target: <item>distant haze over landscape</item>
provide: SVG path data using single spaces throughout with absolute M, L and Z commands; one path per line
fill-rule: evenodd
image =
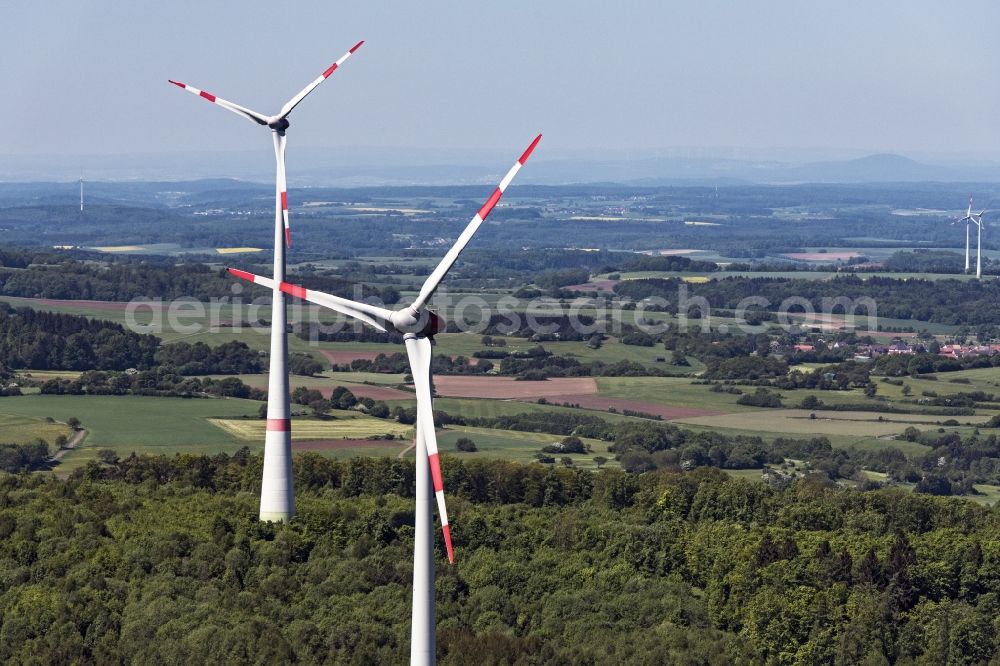
M 604 157 L 590 150 L 587 155 L 540 159 L 532 172 L 525 174 L 524 182 L 536 184 L 602 183 L 649 185 L 692 184 L 720 185 L 743 184 L 902 182 L 987 182 L 1000 180 L 1000 159 L 932 155 L 918 159 L 887 153 L 821 158 L 835 151 L 814 151 L 810 160 L 808 151 L 787 151 L 781 158 L 763 159 L 761 150 L 681 148 L 622 155 L 621 150 Z M 349 147 L 340 149 L 295 147 L 295 167 L 289 170 L 295 186 L 361 186 L 490 184 L 507 158 L 501 150 L 423 151 L 408 149 Z M 0 156 L 0 182 L 92 180 L 119 181 L 179 181 L 212 178 L 229 178 L 267 183 L 274 177 L 267 150 L 257 151 L 58 156 L 54 155 Z

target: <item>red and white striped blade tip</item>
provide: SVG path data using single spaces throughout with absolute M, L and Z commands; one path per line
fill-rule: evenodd
M 518 162 L 522 165 L 526 162 L 529 157 L 542 138 L 542 134 L 539 134 L 524 152 L 518 160 Z
M 349 53 L 353 54 L 355 52 L 365 43 L 365 40 L 361 40 L 349 50 Z
M 250 282 L 254 282 L 255 276 L 251 273 L 237 269 L 233 268 L 227 268 L 227 272 L 236 277 Z
M 443 525 L 442 527 L 448 559 L 450 564 L 454 564 L 454 552 L 452 544 L 450 529 L 450 525 Z
M 285 237 L 286 247 L 291 248 L 292 244 L 290 232 L 290 229 L 287 227 L 285 227 L 284 232 Z
M 442 471 L 441 471 L 439 454 L 434 443 L 433 445 L 434 453 L 430 453 L 428 457 L 432 481 L 432 486 L 435 494 L 439 509 L 442 523 L 442 531 L 448 555 L 449 562 L 454 564 L 454 555 L 451 541 L 450 526 L 447 520 L 447 514 L 444 496 L 444 489 Z

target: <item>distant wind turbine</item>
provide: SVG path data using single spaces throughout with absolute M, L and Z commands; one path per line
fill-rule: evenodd
M 965 273 L 968 273 L 970 268 L 970 226 L 974 221 L 974 217 L 972 211 L 973 198 L 970 195 L 969 203 L 966 215 L 961 218 L 956 218 L 952 223 L 957 225 L 965 221 L 966 229 L 965 262 Z
M 414 302 L 394 312 L 363 302 L 357 302 L 230 268 L 229 272 L 239 278 L 277 290 L 360 320 L 382 332 L 391 329 L 403 335 L 417 398 L 416 443 L 416 496 L 413 585 L 413 601 L 411 625 L 411 664 L 426 665 L 435 662 L 435 613 L 433 539 L 432 535 L 433 507 L 432 496 L 436 498 L 448 560 L 454 563 L 454 555 L 446 508 L 433 413 L 431 381 L 432 337 L 445 329 L 444 320 L 425 307 L 441 282 L 541 139 L 539 134 L 508 172 L 422 286 Z
M 275 287 L 272 297 L 270 359 L 264 463 L 259 516 L 263 521 L 289 521 L 295 514 L 291 455 L 291 432 L 286 319 L 286 306 L 283 292 Z M 285 104 L 276 115 L 267 116 L 180 82 L 169 80 L 175 85 L 182 88 L 257 124 L 271 129 L 276 161 L 275 219 L 273 270 L 273 285 L 281 284 L 285 278 L 285 246 L 291 247 L 285 168 L 285 135 L 289 125 L 288 116 L 301 101 L 344 63 L 365 42 L 361 41 L 352 48 Z
M 984 226 L 983 216 L 986 211 L 984 210 L 978 214 L 972 216 L 972 221 L 977 225 L 977 248 L 976 275 L 977 279 L 981 279 L 981 243 L 982 233 Z

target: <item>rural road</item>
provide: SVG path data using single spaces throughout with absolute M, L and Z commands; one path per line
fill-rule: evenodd
M 58 461 L 67 453 L 78 446 L 88 434 L 86 430 L 81 428 L 81 429 L 75 431 L 64 447 L 58 450 L 50 459 L 54 462 Z
M 398 454 L 397 458 L 402 459 L 406 454 L 414 449 L 416 445 L 416 441 L 413 441 Z

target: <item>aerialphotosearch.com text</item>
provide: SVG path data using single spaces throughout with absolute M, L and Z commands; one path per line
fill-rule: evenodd
M 758 334 L 776 326 L 789 332 L 811 329 L 876 332 L 878 328 L 877 305 L 873 298 L 841 296 L 815 299 L 793 296 L 774 303 L 762 296 L 747 296 L 731 307 L 714 307 L 705 297 L 690 294 L 687 284 L 680 284 L 675 300 L 654 296 L 639 300 L 616 297 L 558 299 L 543 296 L 523 300 L 510 295 L 450 294 L 443 286 L 431 301 L 431 310 L 448 313 L 449 332 L 530 337 L 557 335 L 560 330 L 572 330 L 577 336 L 618 335 L 631 325 L 647 335 L 658 336 L 672 329 L 685 333 L 707 332 Z M 159 335 L 186 336 L 250 329 L 266 335 L 270 330 L 271 294 L 248 295 L 241 284 L 233 284 L 232 295 L 203 301 L 192 298 L 161 299 L 137 298 L 125 305 L 125 324 L 133 332 Z M 287 297 L 288 321 L 313 343 L 341 332 L 361 333 L 366 325 L 295 298 Z M 365 297 L 361 285 L 355 286 L 351 299 L 384 306 L 377 298 Z

